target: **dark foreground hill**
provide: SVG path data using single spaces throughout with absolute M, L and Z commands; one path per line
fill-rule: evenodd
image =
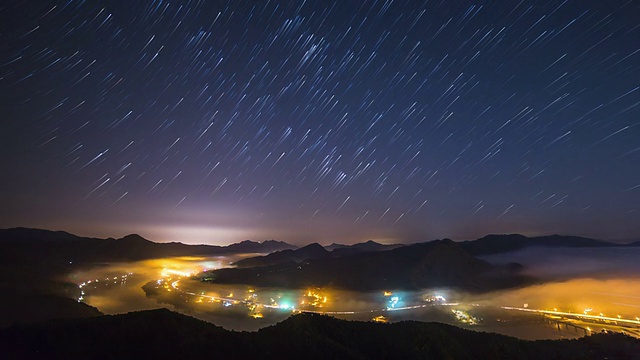
M 474 291 L 483 291 L 521 285 L 526 279 L 510 270 L 519 268 L 512 266 L 504 268 L 492 265 L 469 254 L 456 243 L 450 240 L 439 240 L 431 242 L 416 244 L 385 251 L 356 253 L 338 257 L 309 259 L 300 263 L 290 262 L 273 265 L 248 268 L 229 268 L 208 272 L 203 275 L 209 281 L 228 284 L 248 284 L 256 286 L 270 286 L 290 288 L 302 288 L 308 286 L 328 286 L 345 289 L 363 291 L 387 289 L 418 289 L 432 287 L 450 287 Z
M 598 334 L 575 340 L 526 341 L 502 335 L 476 332 L 438 323 L 407 322 L 384 324 L 340 320 L 323 315 L 299 314 L 273 326 L 254 332 L 233 332 L 202 321 L 166 310 L 154 310 L 97 318 L 61 320 L 0 330 L 0 345 L 3 359 L 25 359 L 29 358 L 52 359 L 197 359 L 208 358 L 261 359 L 459 359 L 635 359 L 640 352 L 640 340 L 619 334 Z

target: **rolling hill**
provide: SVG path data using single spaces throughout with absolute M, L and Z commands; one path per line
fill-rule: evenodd
M 291 358 L 320 359 L 563 359 L 634 359 L 640 351 L 640 340 L 619 334 L 597 334 L 574 340 L 525 341 L 502 335 L 471 331 L 444 324 L 411 321 L 389 324 L 340 320 L 323 315 L 303 314 L 294 315 L 282 322 L 255 332 L 239 332 L 229 331 L 214 325 L 163 309 L 84 319 L 67 319 L 5 329 L 0 329 L 0 346 L 3 350 L 3 357 L 9 359 L 41 358 L 46 359 L 93 359 L 138 358 L 161 359 L 177 358 L 184 359 L 199 359 L 208 357 L 253 359 L 258 358 L 286 359 Z

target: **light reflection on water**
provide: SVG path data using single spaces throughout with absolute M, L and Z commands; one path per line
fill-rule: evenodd
M 377 316 L 382 316 L 391 321 L 413 320 L 445 322 L 483 331 L 491 331 L 529 339 L 580 337 L 584 335 L 584 330 L 560 326 L 537 315 L 515 313 L 500 309 L 499 306 L 525 307 L 535 309 L 552 309 L 580 313 L 588 309 L 590 313 L 600 313 L 632 319 L 640 315 L 640 278 L 635 276 L 635 265 L 626 263 L 640 252 L 623 252 L 610 249 L 599 251 L 592 249 L 561 249 L 541 254 L 538 249 L 484 258 L 492 262 L 520 261 L 527 266 L 528 271 L 545 279 L 546 283 L 515 289 L 482 294 L 469 294 L 442 289 L 435 289 L 416 292 L 393 292 L 400 300 L 399 306 L 418 306 L 417 308 L 395 311 L 388 311 L 390 297 L 381 292 L 363 293 L 329 289 L 311 289 L 328 298 L 320 307 L 311 307 L 301 301 L 309 301 L 312 297 L 305 296 L 310 289 L 269 289 L 253 288 L 248 285 L 224 285 L 210 284 L 180 276 L 229 266 L 240 258 L 256 254 L 231 256 L 166 258 L 126 263 L 101 264 L 70 274 L 70 279 L 79 284 L 88 280 L 102 279 L 101 283 L 94 282 L 84 287 L 86 294 L 84 301 L 105 313 L 110 314 L 165 307 L 235 330 L 256 330 L 283 320 L 292 313 L 291 308 L 324 312 L 355 312 L 351 314 L 333 314 L 339 318 L 368 321 Z M 157 296 L 148 297 L 142 287 L 149 282 L 161 279 L 166 278 L 179 279 L 179 290 L 197 295 L 182 294 L 180 299 L 167 297 L 163 299 Z M 425 303 L 426 298 L 440 294 L 457 304 L 455 309 L 481 321 L 479 325 L 462 324 L 449 305 Z M 257 296 L 256 303 L 276 306 L 272 308 L 252 308 L 242 303 L 232 303 L 228 306 L 222 301 L 214 301 L 199 294 L 214 297 L 228 297 L 240 301 L 249 296 Z M 132 273 L 125 281 L 121 275 Z M 588 267 L 589 261 L 593 261 L 594 267 Z M 287 308 L 274 308 L 284 304 Z

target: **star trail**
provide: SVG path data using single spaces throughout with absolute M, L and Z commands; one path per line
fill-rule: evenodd
M 0 197 L 2 204 L 0 225 L 56 228 L 98 237 L 138 232 L 154 240 L 217 243 L 275 238 L 295 243 L 374 240 L 401 242 L 421 241 L 444 237 L 471 238 L 491 233 L 517 232 L 529 235 L 559 233 L 614 239 L 630 239 L 640 237 L 640 4 L 636 1 L 516 1 L 494 2 L 440 1 L 35 1 L 6 1 L 0 6 L 2 111 Z

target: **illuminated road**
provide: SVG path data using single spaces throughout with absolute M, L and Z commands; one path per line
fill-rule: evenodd
M 579 325 L 589 331 L 591 331 L 587 325 L 596 325 L 612 331 L 624 332 L 637 337 L 640 337 L 640 320 L 627 319 L 619 317 L 611 317 L 600 315 L 593 315 L 581 313 L 576 313 L 553 310 L 547 310 L 526 308 L 514 307 L 500 307 L 503 309 L 554 316 L 568 319 L 572 321 L 572 325 Z
M 340 315 L 361 314 L 377 312 L 381 311 L 384 312 L 391 312 L 407 310 L 412 310 L 416 309 L 425 308 L 433 305 L 422 304 L 424 305 L 407 306 L 403 307 L 391 308 L 385 308 L 372 310 L 358 311 L 327 311 L 305 310 L 299 310 L 302 312 L 322 314 L 331 315 Z M 442 303 L 437 305 L 446 306 L 455 306 L 460 304 L 458 303 Z
M 575 313 L 558 311 L 554 310 L 545 310 L 525 308 L 509 307 L 500 307 L 507 310 L 514 310 L 537 313 L 553 315 L 575 318 L 582 319 L 586 319 L 612 321 L 619 323 L 630 324 L 640 326 L 640 321 L 627 319 L 616 317 L 609 317 L 596 315 L 592 315 L 580 313 Z
M 209 295 L 202 294 L 198 294 L 180 289 L 178 286 L 179 280 L 177 280 L 171 283 L 171 287 L 175 290 L 182 293 L 194 296 L 206 298 L 216 301 L 224 301 L 235 304 L 242 303 L 242 304 L 251 305 L 261 306 L 267 308 L 288 310 L 297 311 L 293 308 L 284 308 L 280 306 L 260 303 L 252 300 L 247 300 L 245 299 L 241 300 L 229 298 L 213 296 Z M 358 312 L 350 311 L 321 311 L 301 310 L 296 310 L 298 311 L 313 313 L 332 315 L 347 315 L 359 313 L 366 313 L 367 311 Z
M 213 296 L 204 294 L 197 294 L 193 292 L 185 291 L 179 288 L 178 284 L 180 280 L 177 280 L 171 283 L 172 288 L 177 291 L 189 295 L 206 298 L 216 301 L 225 301 L 229 303 L 237 304 L 240 303 L 249 305 L 253 305 L 262 306 L 268 308 L 281 308 L 277 306 L 258 303 L 254 301 L 250 301 L 245 299 L 241 300 L 230 298 Z
M 327 315 L 350 315 L 367 314 L 379 312 L 395 312 L 425 308 L 432 306 L 434 304 L 424 304 L 409 306 L 380 308 L 367 310 L 355 311 L 324 311 L 320 310 L 298 309 L 288 306 L 284 307 L 277 305 L 266 304 L 251 300 L 244 299 L 240 300 L 226 297 L 222 297 L 203 294 L 197 294 L 197 293 L 181 289 L 178 285 L 179 285 L 180 280 L 175 280 L 170 285 L 174 290 L 188 295 L 210 299 L 214 301 L 224 301 L 233 304 L 240 304 L 260 306 L 266 308 L 286 310 Z M 442 302 L 437 305 L 446 306 L 457 306 L 461 304 L 457 303 L 446 303 Z

